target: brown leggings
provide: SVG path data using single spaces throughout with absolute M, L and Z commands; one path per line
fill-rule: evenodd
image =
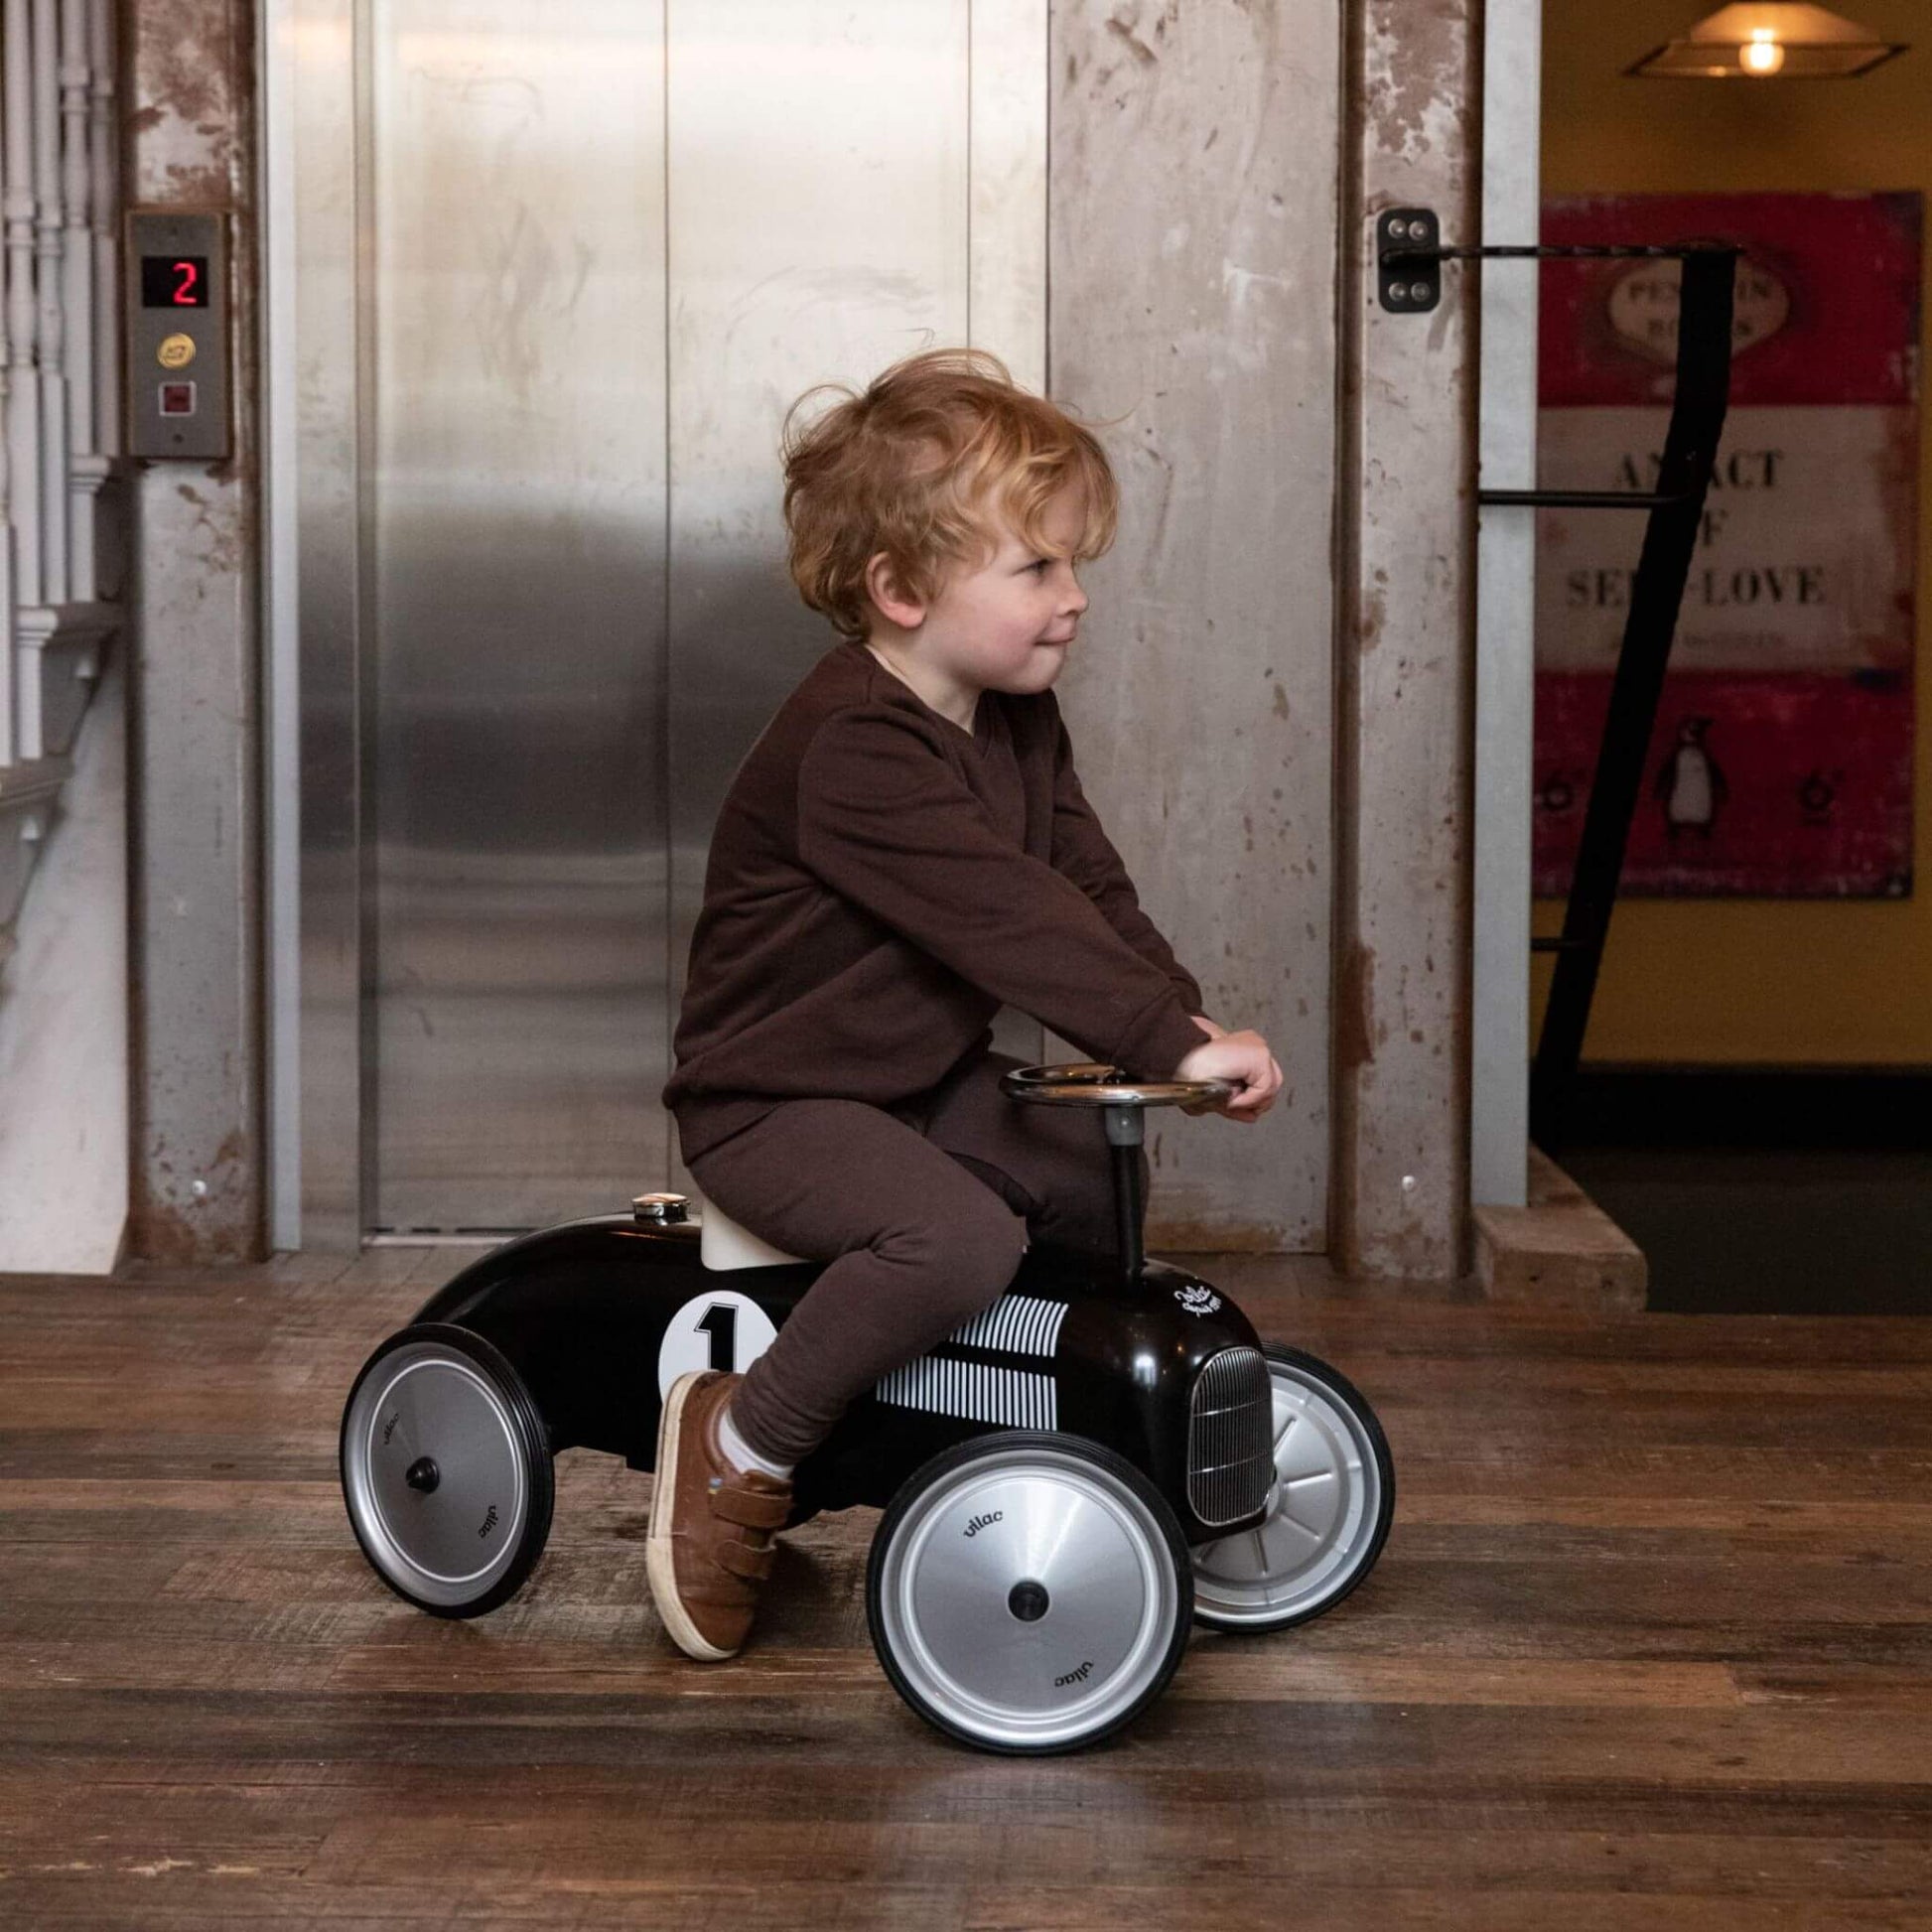
M 1025 1103 L 1000 1094 L 999 1077 L 1024 1061 L 989 1052 L 971 1057 L 930 1092 L 887 1110 L 846 1099 L 790 1100 L 687 1165 L 703 1193 L 734 1220 L 785 1252 L 830 1263 L 750 1370 L 732 1405 L 733 1421 L 753 1449 L 778 1462 L 797 1461 L 828 1434 L 847 1405 L 891 1370 L 920 1355 L 995 1301 L 1011 1282 L 1031 1237 L 1106 1253 L 1115 1247 L 1110 1157 L 1099 1110 Z

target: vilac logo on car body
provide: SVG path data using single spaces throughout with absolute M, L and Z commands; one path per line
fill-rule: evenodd
M 1003 1519 L 1003 1511 L 997 1511 L 974 1517 L 967 1526 L 963 1534 L 968 1539 L 972 1538 L 981 1530 Z
M 1199 1316 L 1218 1311 L 1221 1306 L 1221 1299 L 1206 1287 L 1199 1285 L 1173 1290 L 1174 1298 L 1186 1312 Z

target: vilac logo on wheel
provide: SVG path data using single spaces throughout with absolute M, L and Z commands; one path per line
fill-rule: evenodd
M 1199 1316 L 1218 1311 L 1221 1306 L 1221 1299 L 1205 1286 L 1195 1285 L 1173 1291 L 1174 1298 L 1188 1313 Z
M 996 1510 L 987 1514 L 974 1517 L 966 1527 L 963 1533 L 966 1538 L 973 1538 L 982 1530 L 995 1523 L 1002 1521 L 1004 1512 Z

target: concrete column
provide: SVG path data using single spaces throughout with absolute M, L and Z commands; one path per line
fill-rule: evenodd
M 1279 1105 L 1250 1129 L 1165 1110 L 1149 1120 L 1150 1239 L 1158 1247 L 1320 1252 L 1329 1194 L 1329 1005 L 1335 407 L 1335 265 L 1338 8 L 1328 0 L 1279 10 L 1232 0 L 1128 0 L 1103 8 L 1055 7 L 1051 40 L 1049 378 L 1053 396 L 1100 423 L 1123 492 L 1119 542 L 1085 577 L 1094 603 L 1060 688 L 1085 788 L 1121 850 L 1148 909 L 1201 985 L 1208 1015 L 1226 1027 L 1261 1030 L 1285 1070 Z
M 263 1203 L 257 621 L 258 491 L 255 337 L 259 282 L 254 203 L 254 8 L 242 0 L 121 0 L 125 86 L 120 98 L 128 207 L 232 211 L 230 390 L 235 399 L 234 457 L 221 464 L 172 462 L 136 465 L 132 488 L 134 579 L 130 594 L 131 1184 L 129 1253 L 140 1258 L 201 1263 L 263 1258 Z
M 1474 646 L 1477 282 L 1467 266 L 1445 267 L 1441 307 L 1423 316 L 1384 312 L 1374 274 L 1372 222 L 1390 207 L 1429 207 L 1449 243 L 1477 239 L 1481 0 L 1349 0 L 1343 147 L 1340 527 L 1336 744 L 1335 1135 L 1332 1256 L 1347 1273 L 1438 1279 L 1468 1271 L 1471 772 Z

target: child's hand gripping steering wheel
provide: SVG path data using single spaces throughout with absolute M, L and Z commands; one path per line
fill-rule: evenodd
M 1136 1081 L 1118 1066 L 1092 1062 L 1072 1062 L 1016 1068 L 1001 1076 L 1001 1090 L 1015 1099 L 1053 1105 L 1146 1107 L 1163 1105 L 1203 1106 L 1227 1099 L 1241 1091 L 1241 1082 L 1229 1079 Z

